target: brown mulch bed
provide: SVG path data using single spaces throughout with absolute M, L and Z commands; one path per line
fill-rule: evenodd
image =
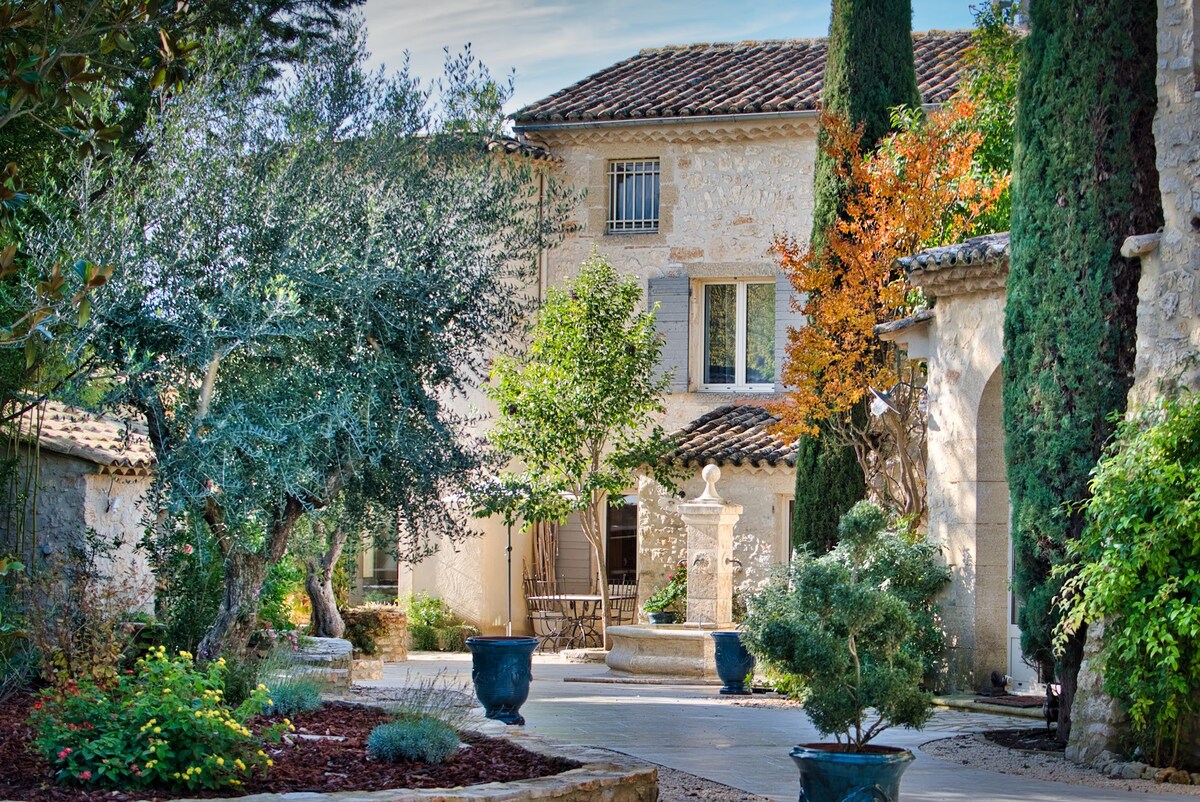
M 1011 694 L 1006 696 L 986 697 L 975 698 L 975 702 L 1001 706 L 1020 708 L 1041 708 L 1045 701 L 1045 696 L 1027 695 L 1017 695 Z
M 442 766 L 411 762 L 391 764 L 367 760 L 364 743 L 371 729 L 389 719 L 383 710 L 342 703 L 328 703 L 316 712 L 291 717 L 298 733 L 344 736 L 346 741 L 297 741 L 294 745 L 280 744 L 267 747 L 275 763 L 268 777 L 248 780 L 240 793 L 330 792 L 466 786 L 490 782 L 504 782 L 553 775 L 579 766 L 575 762 L 533 753 L 509 742 L 470 732 L 461 734 L 465 747 Z M 31 699 L 20 695 L 0 704 L 0 767 L 0 799 L 45 802 L 130 802 L 137 799 L 155 802 L 186 797 L 231 797 L 239 794 L 228 790 L 214 792 L 192 791 L 177 793 L 142 790 L 126 792 L 53 786 L 51 770 L 41 756 L 28 750 L 31 734 L 25 722 Z
M 1056 730 L 1043 727 L 1031 728 L 994 730 L 982 733 L 985 738 L 1001 746 L 1012 749 L 1037 752 L 1054 752 L 1061 753 L 1065 751 L 1065 745 L 1057 737 Z

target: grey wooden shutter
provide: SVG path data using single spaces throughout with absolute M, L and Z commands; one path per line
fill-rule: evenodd
M 784 388 L 781 377 L 786 351 L 789 328 L 799 328 L 805 325 L 805 317 L 797 310 L 793 309 L 791 302 L 794 296 L 790 280 L 786 275 L 781 273 L 776 277 L 775 330 L 775 392 L 782 392 Z
M 648 285 L 648 307 L 653 308 L 655 303 L 659 304 L 656 316 L 656 329 L 664 341 L 661 368 L 670 378 L 669 392 L 686 392 L 688 388 L 688 356 L 689 278 L 685 275 L 650 278 Z

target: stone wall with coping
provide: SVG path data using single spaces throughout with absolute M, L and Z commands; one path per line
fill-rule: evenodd
M 784 524 L 794 492 L 794 473 L 791 467 L 754 468 L 725 465 L 717 489 L 722 497 L 743 507 L 742 516 L 734 527 L 734 594 L 752 594 L 765 583 L 774 564 L 788 561 L 790 549 L 787 530 Z M 671 495 L 651 479 L 643 478 L 639 482 L 638 536 L 638 620 L 646 620 L 639 606 L 651 594 L 664 585 L 677 562 L 687 557 L 687 534 L 678 509 L 680 503 L 698 497 L 705 488 L 697 467 L 680 485 L 684 499 Z

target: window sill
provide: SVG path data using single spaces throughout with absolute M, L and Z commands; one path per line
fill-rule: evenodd
M 700 385 L 695 392 L 706 393 L 747 394 L 767 394 L 776 392 L 773 384 L 769 385 L 764 384 L 762 385 Z

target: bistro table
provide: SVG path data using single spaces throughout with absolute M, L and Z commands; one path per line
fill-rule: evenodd
M 561 648 L 583 648 L 588 646 L 589 642 L 597 644 L 602 643 L 600 632 L 597 628 L 599 621 L 602 598 L 599 594 L 559 594 L 555 595 L 529 596 L 528 602 L 545 602 L 557 608 L 562 615 L 560 623 L 556 630 L 546 638 L 552 640 L 556 651 Z M 632 599 L 633 595 L 610 595 L 609 601 Z

